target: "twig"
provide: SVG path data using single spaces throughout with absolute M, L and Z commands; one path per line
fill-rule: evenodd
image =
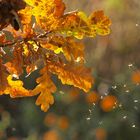
M 31 40 L 33 41 L 37 41 L 38 39 L 45 38 L 49 35 L 48 34 L 52 33 L 52 31 L 48 31 L 50 32 L 46 32 L 43 34 L 38 35 L 35 37 L 25 38 L 20 40 L 18 39 L 8 43 L 0 44 L 0 47 L 4 48 L 5 47 L 12 46 L 18 43 L 27 42 Z

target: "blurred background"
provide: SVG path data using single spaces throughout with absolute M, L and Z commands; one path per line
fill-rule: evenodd
M 36 97 L 31 98 L 11 99 L 7 96 L 0 96 L 0 140 L 140 140 L 140 53 L 140 0 L 64 0 L 66 3 L 67 11 L 82 10 L 88 14 L 96 10 L 104 10 L 105 14 L 109 16 L 112 20 L 111 33 L 109 36 L 103 37 L 99 36 L 94 39 L 90 38 L 87 38 L 83 40 L 86 47 L 86 65 L 92 68 L 93 74 L 95 81 L 92 90 L 88 95 L 79 90 L 68 86 L 63 86 L 60 82 L 56 80 L 58 91 L 54 94 L 55 98 L 55 104 L 51 106 L 48 112 L 45 113 L 41 111 L 39 107 L 35 105 L 35 101 Z M 37 71 L 28 78 L 24 79 L 27 86 L 31 88 L 35 86 L 35 79 L 37 75 Z M 34 83 L 31 86 L 30 83 Z

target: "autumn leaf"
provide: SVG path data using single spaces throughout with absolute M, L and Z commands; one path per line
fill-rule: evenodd
M 109 28 L 111 24 L 111 20 L 106 16 L 105 16 L 103 11 L 97 11 L 93 13 L 89 16 L 89 21 L 92 26 L 92 29 L 96 30 L 96 33 L 99 35 L 108 35 L 110 32 L 110 28 Z
M 74 38 L 70 37 L 68 37 L 64 38 L 63 36 L 51 35 L 49 35 L 47 40 L 40 41 L 40 43 L 41 47 L 46 49 L 49 50 L 53 51 L 55 54 L 59 54 L 62 53 L 65 57 L 67 61 L 83 62 L 84 62 L 84 45 L 80 42 L 76 42 Z
M 47 40 L 40 41 L 40 43 L 41 47 L 46 49 L 49 50 L 53 51 L 55 54 L 60 54 L 62 52 L 63 54 L 63 46 L 65 43 L 65 38 L 61 36 L 54 35 L 50 35 L 50 37 L 49 35 Z
M 55 5 L 54 16 L 55 17 L 59 18 L 64 14 L 65 6 L 65 4 L 61 1 L 63 0 L 54 0 Z
M 7 71 L 11 74 L 16 76 L 17 77 L 22 74 L 23 70 L 23 60 L 22 51 L 23 51 L 21 47 L 18 47 L 16 45 L 13 52 L 14 58 L 12 61 L 13 62 L 7 62 L 5 65 L 7 69 Z
M 81 63 L 85 62 L 84 61 L 84 50 L 85 46 L 81 43 L 80 42 L 76 42 L 73 38 L 69 37 L 66 38 L 66 43 L 64 44 L 66 44 L 63 48 L 63 52 L 65 57 L 67 60 L 68 61 L 73 61 Z
M 58 63 L 60 62 L 56 63 L 48 62 L 47 65 L 48 71 L 50 71 L 52 73 L 57 75 L 60 80 L 61 80 L 62 84 L 72 85 L 81 89 L 85 91 L 86 92 L 88 92 L 91 87 L 93 83 L 93 80 L 90 74 L 90 70 L 86 68 L 81 65 L 82 66 L 78 66 L 70 64 Z
M 0 94 L 11 94 L 9 95 L 13 98 L 17 97 L 21 97 L 30 96 L 30 91 L 26 90 L 23 86 L 23 82 L 19 80 L 11 80 L 13 79 L 12 75 L 8 75 L 8 72 L 6 72 L 6 67 L 2 64 L 2 60 L 0 58 Z
M 85 33 L 83 30 L 83 28 L 88 26 L 87 25 L 84 21 L 81 20 L 76 11 L 75 13 L 74 13 L 72 13 L 64 15 L 61 20 L 61 24 L 59 28 L 58 26 L 58 28 L 62 34 L 66 34 L 68 36 L 73 36 L 79 39 L 82 39 L 84 37 Z M 83 25 L 84 27 L 82 27 Z
M 37 105 L 41 105 L 41 110 L 46 111 L 50 108 L 48 107 L 54 103 L 54 99 L 52 95 L 52 92 L 53 94 L 56 90 L 56 87 L 50 78 L 50 75 L 48 73 L 46 68 L 43 68 L 40 72 L 40 73 L 42 76 L 38 78 L 36 82 L 38 83 L 38 84 L 35 89 L 32 90 L 32 94 L 35 95 L 40 93 L 39 97 L 37 98 L 36 103 Z
M 42 65 L 38 63 L 40 63 L 40 60 L 42 56 L 43 55 L 42 50 L 40 50 L 38 45 L 33 41 L 29 41 L 23 44 L 23 50 L 24 62 L 26 65 L 26 70 L 27 74 L 29 74 L 34 71 L 38 69 L 39 65 Z
M 20 16 L 21 15 L 23 23 L 25 24 L 23 25 L 28 24 L 31 22 L 31 17 L 34 16 L 35 16 L 36 20 L 38 25 L 45 29 L 50 30 L 55 29 L 59 23 L 58 17 L 59 18 L 60 18 L 62 14 L 63 15 L 65 8 L 65 6 L 63 2 L 61 1 L 63 0 L 39 0 L 41 1 L 33 0 L 25 0 L 25 2 L 29 5 L 24 9 L 19 12 Z M 25 18 L 26 16 L 27 18 L 27 19 Z
M 10 97 L 14 98 L 21 97 L 26 97 L 33 96 L 30 92 L 30 90 L 25 89 L 23 86 L 23 82 L 20 80 L 13 80 L 12 74 L 11 76 L 10 74 L 7 78 L 8 84 L 9 85 L 8 88 L 3 92 L 6 94 L 10 94 Z
M 110 28 L 111 23 L 110 19 L 106 16 L 105 16 L 103 11 L 97 11 L 93 13 L 88 17 L 84 12 L 74 12 L 69 14 L 69 13 L 63 16 L 60 29 L 61 33 L 66 34 L 69 36 L 73 36 L 79 39 L 84 39 L 82 38 L 86 36 L 90 37 L 94 37 L 98 34 L 99 35 L 108 35 L 110 32 Z

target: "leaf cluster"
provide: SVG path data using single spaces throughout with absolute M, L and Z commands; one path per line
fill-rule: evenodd
M 82 39 L 85 37 L 94 37 L 97 35 L 106 35 L 110 33 L 110 26 L 111 22 L 109 18 L 105 16 L 103 11 L 97 11 L 88 16 L 84 12 L 80 11 L 76 11 L 67 13 L 64 12 L 66 7 L 62 0 L 26 0 L 22 1 L 14 0 L 0 0 L 0 7 L 3 3 L 7 4 L 4 9 L 5 13 L 0 11 L 0 25 L 1 29 L 0 34 L 0 95 L 5 94 L 10 94 L 11 98 L 20 97 L 25 97 L 39 95 L 36 102 L 37 105 L 41 105 L 41 109 L 44 111 L 47 111 L 50 105 L 54 103 L 54 99 L 52 95 L 56 90 L 56 87 L 54 83 L 51 78 L 53 74 L 58 76 L 62 84 L 71 85 L 88 92 L 92 86 L 94 80 L 91 75 L 91 70 L 84 66 L 85 61 L 84 56 L 84 45 L 76 39 Z M 23 73 L 24 69 L 25 69 L 28 76 L 33 72 L 38 69 L 40 70 L 40 76 L 36 80 L 37 86 L 32 90 L 25 89 L 23 81 L 21 81 L 20 77 Z M 7 37 L 7 31 L 12 36 L 12 40 Z M 15 7 L 15 3 L 18 4 L 19 8 Z

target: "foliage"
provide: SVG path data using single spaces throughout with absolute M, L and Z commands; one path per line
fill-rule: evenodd
M 107 35 L 110 31 L 109 27 L 110 27 L 111 22 L 107 16 L 105 16 L 103 11 L 97 11 L 88 16 L 84 12 L 78 11 L 64 13 L 65 7 L 66 7 L 62 0 L 28 0 L 22 1 L 14 0 L 2 0 L 0 3 L 0 71 L 0 94 L 10 94 L 11 98 L 20 97 L 34 96 L 40 94 L 36 102 L 37 105 L 41 105 L 41 109 L 46 112 L 50 104 L 53 104 L 54 100 L 52 94 L 56 91 L 56 87 L 52 80 L 52 74 L 56 74 L 63 84 L 72 85 L 87 92 L 89 91 L 92 86 L 94 80 L 92 78 L 90 70 L 84 66 L 85 61 L 84 58 L 84 45 L 76 39 L 82 39 L 85 37 L 94 37 L 97 35 Z M 40 77 L 36 79 L 37 86 L 33 90 L 24 88 L 24 84 L 21 80 L 20 76 L 26 71 L 27 75 L 28 76 L 37 69 L 41 70 L 40 71 Z M 11 34 L 11 38 L 8 38 L 7 34 Z

